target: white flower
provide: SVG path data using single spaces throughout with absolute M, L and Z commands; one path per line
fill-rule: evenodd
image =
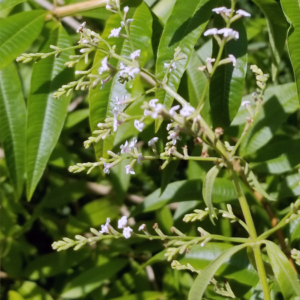
M 176 69 L 176 65 L 174 61 L 172 64 L 168 63 L 164 63 L 164 66 L 167 70 L 169 67 L 169 73 L 174 70 Z
M 169 123 L 166 128 L 168 132 L 170 129 L 171 129 L 173 124 L 171 123 Z
M 125 168 L 126 174 L 135 174 L 135 172 L 132 168 L 131 165 L 126 165 Z
M 131 237 L 131 233 L 133 230 L 128 226 L 129 227 L 125 227 L 123 230 L 123 234 L 126 239 L 130 238 Z
M 101 225 L 101 230 L 98 232 L 103 233 L 109 233 L 109 228 L 110 224 L 109 226 L 110 220 L 110 218 L 107 218 L 106 223 L 105 225 Z
M 133 22 L 133 19 L 127 19 L 126 24 L 127 22 L 127 26 L 129 26 L 130 23 Z
M 104 172 L 105 174 L 109 174 L 110 172 L 111 164 L 104 162 L 103 164 L 104 168 Z
M 232 62 L 233 66 L 236 66 L 236 63 L 237 61 L 234 55 L 230 54 L 229 55 L 228 57 L 231 62 Z
M 213 29 L 208 29 L 208 30 L 204 32 L 204 36 L 213 35 L 219 34 L 218 33 L 218 29 L 216 28 L 211 28 Z
M 207 66 L 201 66 L 197 68 L 199 69 L 197 70 L 203 71 L 201 72 L 205 71 L 206 67 Z
M 232 37 L 237 40 L 239 37 L 239 33 L 230 28 L 225 28 L 218 30 L 218 34 L 223 34 L 223 37 L 227 38 L 228 37 Z
M 158 141 L 158 137 L 156 137 L 152 138 L 152 139 L 148 141 L 148 146 L 152 146 L 156 144 L 155 143 Z
M 117 28 L 112 29 L 110 35 L 109 34 L 108 38 L 115 37 L 119 37 L 121 29 L 123 28 L 121 27 Z
M 178 132 L 172 131 L 174 132 L 170 132 L 170 134 L 168 138 L 171 139 L 172 139 L 172 144 L 175 145 L 176 145 L 177 141 L 178 140 L 182 139 L 178 136 Z
M 236 14 L 240 15 L 238 16 L 251 17 L 251 14 L 241 9 L 240 9 L 236 11 Z
M 127 6 L 125 7 L 124 8 L 124 12 L 127 14 L 129 10 L 129 7 Z
M 130 152 L 134 147 L 135 147 L 137 142 L 137 138 L 133 138 L 129 145 Z
M 170 117 L 171 115 L 173 117 L 177 109 L 178 110 L 180 107 L 180 105 L 177 105 L 173 107 L 169 110 Z
M 145 109 L 144 112 L 144 116 L 150 116 L 152 113 L 153 112 L 147 109 Z
M 111 7 L 107 2 L 106 7 L 107 8 L 105 9 L 110 10 L 112 9 L 112 5 Z M 108 2 L 109 2 L 109 1 L 108 0 Z
M 149 106 L 153 108 L 157 107 L 156 106 L 156 103 L 160 100 L 156 99 L 153 99 L 149 101 Z
M 142 224 L 139 228 L 138 230 L 141 231 L 145 231 L 146 227 L 146 224 Z
M 126 66 L 122 63 L 120 63 L 120 72 L 119 70 L 120 76 L 125 78 L 127 75 L 127 77 L 131 77 L 132 79 L 136 76 L 135 75 L 139 74 L 140 70 L 139 68 L 132 67 L 128 67 Z
M 126 141 L 125 144 L 120 146 L 121 152 L 121 154 L 124 154 L 130 151 L 128 144 L 128 141 Z
M 138 50 L 134 51 L 134 52 L 130 54 L 130 58 L 133 60 L 134 60 L 140 57 L 141 50 Z
M 211 10 L 217 14 L 219 14 L 227 10 L 227 8 L 225 7 L 218 7 L 220 8 L 215 8 Z
M 123 27 L 125 26 L 124 21 L 121 21 L 120 23 L 122 28 Z
M 195 108 L 189 105 L 187 105 L 183 107 L 180 111 L 180 115 L 184 117 L 189 117 L 195 110 Z
M 128 217 L 124 216 L 119 220 L 118 221 L 118 227 L 119 229 L 124 228 L 127 224 L 127 218 Z
M 106 57 L 102 60 L 101 65 L 101 66 L 98 71 L 100 75 L 104 72 L 109 70 L 109 68 L 107 64 L 107 60 L 108 58 Z
M 252 103 L 249 101 L 243 101 L 241 104 L 242 107 L 247 107 Z
M 145 126 L 145 124 L 144 123 L 137 120 L 134 120 L 134 124 L 135 128 L 139 131 L 142 132 Z
M 165 106 L 160 103 L 158 103 L 155 108 L 153 113 L 151 115 L 152 118 L 155 119 L 156 119 L 161 112 L 162 110 L 163 112 L 164 107 Z
M 80 32 L 85 28 L 86 22 L 83 22 L 78 28 L 76 31 L 78 34 Z

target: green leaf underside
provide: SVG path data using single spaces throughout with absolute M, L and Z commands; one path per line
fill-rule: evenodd
M 90 90 L 89 98 L 90 108 L 90 123 L 91 131 L 96 131 L 98 122 L 104 122 L 105 118 L 113 116 L 112 107 L 112 101 L 118 96 L 120 100 L 123 95 L 130 95 L 126 88 L 126 84 L 121 84 L 118 80 L 118 73 L 114 78 L 107 83 L 103 89 L 97 87 L 93 90 Z M 147 5 L 139 0 L 132 0 L 126 4 L 130 6 L 128 18 L 133 18 L 133 22 L 130 25 L 130 30 L 135 50 L 140 49 L 141 51 L 140 62 L 142 67 L 146 63 L 147 59 L 148 51 L 151 46 L 152 24 L 152 17 Z M 112 29 L 120 26 L 121 18 L 117 15 L 112 15 L 107 22 L 102 37 L 109 40 L 108 41 L 111 46 L 116 45 L 116 53 L 117 53 L 128 58 L 132 50 L 129 41 L 121 38 L 113 38 L 107 39 Z M 107 151 L 112 149 L 114 143 L 115 133 L 111 136 L 95 144 L 96 157 L 108 157 Z M 98 51 L 95 57 L 94 64 L 97 68 L 92 72 L 97 73 L 103 59 L 106 55 Z M 110 59 L 109 63 L 115 67 L 119 66 L 117 59 Z M 99 45 L 105 48 L 105 45 Z M 144 23 L 146 19 L 148 23 Z
M 93 267 L 88 270 L 83 272 L 72 280 L 66 287 L 64 292 L 62 293 L 61 297 L 69 299 L 77 299 L 87 295 L 95 289 L 102 285 L 105 281 L 109 279 L 117 273 L 122 269 L 123 269 L 128 262 L 128 260 L 124 259 L 114 259 L 102 265 Z
M 253 124 L 246 134 L 241 144 L 240 151 L 242 157 L 252 154 L 259 149 L 268 143 L 272 137 L 273 137 L 277 130 L 290 114 L 294 112 L 299 106 L 299 104 L 295 82 L 277 86 L 266 90 L 264 101 L 259 113 L 256 117 Z
M 26 108 L 19 77 L 14 62 L 0 71 L 0 135 L 5 154 L 6 162 L 15 191 L 16 197 L 20 197 L 23 189 L 25 170 L 25 148 Z
M 39 35 L 42 29 L 44 23 L 45 15 L 46 15 L 45 11 L 35 10 L 36 11 L 23 12 L 9 17 L 1 20 L 0 41 L 1 41 L 0 48 L 0 70 L 6 66 L 10 63 L 19 55 L 27 49 Z
M 34 65 L 31 81 L 31 89 L 28 101 L 27 145 L 26 150 L 27 198 L 30 199 L 45 169 L 47 163 L 60 135 L 67 113 L 67 109 L 71 96 L 63 96 L 59 99 L 53 98 L 53 93 L 63 84 L 72 81 L 74 71 L 64 66 L 64 63 L 69 60 L 69 56 L 73 54 L 72 50 L 62 53 L 58 59 L 52 56 L 42 60 Z M 62 48 L 71 47 L 72 43 L 68 35 L 62 26 L 60 26 L 51 32 L 46 42 L 42 47 L 41 52 L 49 52 L 49 45 L 55 45 Z
M 223 277 L 230 278 L 234 279 L 244 284 L 251 285 L 255 285 L 259 280 L 257 272 L 254 268 L 249 262 L 246 251 L 244 250 L 235 254 L 232 259 L 228 260 L 222 264 L 215 274 Z M 193 246 L 188 253 L 184 254 L 184 257 L 179 260 L 181 264 L 191 264 L 195 269 L 202 270 L 208 266 L 212 261 L 216 259 L 225 251 L 233 247 L 232 245 L 227 243 L 221 243 L 211 242 L 203 247 L 197 245 Z
M 236 115 L 241 104 L 247 67 L 247 37 L 245 28 L 241 19 L 232 24 L 233 29 L 239 32 L 239 39 L 230 41 L 225 45 L 223 53 L 223 58 L 227 58 L 231 53 L 237 60 L 235 68 L 231 63 L 229 63 L 219 66 L 216 70 L 212 78 L 211 77 L 209 98 L 213 122 L 213 127 L 220 127 L 224 128 L 228 127 Z M 219 47 L 214 40 L 213 47 L 213 57 L 217 57 Z M 223 21 L 218 20 L 220 17 L 216 16 L 216 27 L 224 27 Z
M 282 10 L 277 2 L 273 0 L 253 0 L 254 3 L 261 9 L 265 16 L 267 21 L 269 37 L 272 52 L 273 64 L 272 77 L 274 81 L 277 73 L 278 67 L 280 63 L 285 44 L 287 28 L 287 24 L 285 19 Z
M 156 77 L 161 80 L 164 78 L 165 70 L 164 63 L 169 63 L 173 59 L 175 48 L 179 46 L 181 48 L 181 52 L 186 55 L 187 58 L 176 62 L 176 70 L 172 71 L 168 76 L 168 85 L 175 91 L 177 91 L 182 76 L 188 64 L 193 48 L 206 26 L 212 13 L 212 9 L 217 6 L 219 0 L 189 0 L 188 6 L 186 0 L 177 0 L 170 17 L 167 22 L 162 35 L 159 45 L 156 66 Z M 166 106 L 168 110 L 172 105 L 174 99 L 161 89 L 156 93 L 156 97 Z M 156 122 L 156 132 L 159 128 L 161 122 Z
M 265 198 L 271 201 L 274 201 L 275 199 L 268 195 L 264 189 L 262 187 L 257 179 L 255 175 L 247 163 L 243 160 L 242 159 L 242 163 L 244 166 L 244 173 L 250 186 L 259 193 Z
M 202 194 L 203 194 L 203 198 L 207 207 L 209 210 L 209 216 L 213 224 L 215 224 L 213 219 L 218 217 L 217 216 L 214 210 L 214 208 L 212 202 L 212 195 L 214 183 L 217 176 L 220 170 L 220 166 L 216 165 L 209 170 L 204 180 Z
M 198 275 L 191 288 L 189 293 L 188 300 L 200 300 L 204 294 L 205 291 L 211 279 L 224 262 L 225 262 L 232 256 L 237 252 L 241 250 L 246 247 L 247 247 L 247 244 L 243 244 L 241 245 L 235 246 L 223 252 L 218 258 L 213 261 Z
M 20 3 L 27 1 L 28 0 L 0 0 L 0 11 L 1 11 L 14 6 Z
M 289 300 L 296 296 L 300 296 L 300 284 L 298 280 L 297 276 L 290 263 L 285 255 L 279 248 L 276 244 L 270 241 L 266 241 L 266 245 L 267 251 L 274 274 L 278 282 L 285 300 Z
M 297 87 L 299 102 L 300 100 L 300 49 L 299 45 L 300 35 L 300 4 L 298 0 L 281 0 L 282 9 L 286 17 L 288 22 L 290 23 L 290 27 L 288 31 L 288 36 L 287 41 L 288 49 L 292 64 L 294 72 Z
M 170 203 L 186 201 L 199 200 L 203 200 L 202 195 L 202 181 L 197 179 L 192 180 L 187 180 L 179 181 L 171 183 L 166 187 L 165 191 L 161 194 L 160 188 L 155 191 L 144 199 L 143 203 L 138 206 L 132 213 L 132 217 L 142 212 L 147 212 L 155 210 L 160 208 Z M 218 203 L 235 200 L 237 199 L 237 195 L 231 181 L 227 179 L 220 178 L 216 178 L 214 184 L 212 195 L 213 202 Z

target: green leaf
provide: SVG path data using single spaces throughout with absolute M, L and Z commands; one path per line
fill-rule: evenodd
M 244 166 L 244 173 L 250 186 L 259 193 L 265 198 L 271 201 L 274 201 L 277 200 L 268 195 L 261 185 L 260 184 L 253 172 L 245 160 L 242 159 L 241 161 Z
M 252 286 L 256 284 L 259 279 L 258 274 L 250 263 L 245 250 L 243 250 L 233 255 L 231 259 L 223 263 L 221 267 L 217 270 L 215 274 L 219 276 L 234 279 L 239 282 L 245 284 Z M 191 264 L 194 268 L 198 270 L 202 270 L 206 268 L 210 263 L 216 259 L 223 253 L 228 250 L 232 248 L 232 245 L 227 243 L 221 243 L 211 242 L 203 247 L 197 245 L 193 246 L 188 253 L 184 254 L 184 257 L 179 260 L 181 264 Z
M 76 299 L 84 297 L 94 290 L 100 286 L 106 281 L 110 279 L 122 269 L 125 267 L 129 260 L 123 259 L 114 259 L 102 265 L 94 267 L 88 270 L 83 272 L 79 275 L 70 281 L 65 288 L 65 289 L 61 296 L 62 298 L 71 299 Z
M 287 84 L 281 85 L 270 88 L 266 90 L 263 104 L 251 127 L 246 134 L 241 144 L 240 155 L 244 157 L 253 153 L 268 143 L 274 135 L 277 130 L 290 114 L 299 108 L 299 103 L 295 83 L 289 83 Z M 245 113 L 244 109 L 240 109 L 239 115 Z M 237 120 L 241 117 L 237 116 Z
M 77 265 L 82 261 L 88 257 L 89 253 L 86 249 L 82 249 L 78 251 L 73 251 L 62 253 L 56 252 L 38 256 L 35 260 L 31 261 L 25 270 L 23 276 L 31 280 L 35 280 L 42 279 L 48 277 L 52 277 L 56 275 L 66 271 L 71 268 Z
M 235 246 L 225 251 L 207 266 L 197 277 L 193 284 L 189 293 L 188 300 L 201 300 L 207 287 L 211 279 L 217 271 L 222 265 L 224 263 L 232 256 L 237 252 L 241 250 L 246 247 L 247 247 L 247 244 L 243 244 L 241 245 Z
M 2 143 L 4 150 L 7 167 L 14 187 L 15 193 L 17 198 L 20 198 L 23 189 L 25 169 L 25 148 L 26 108 L 19 77 L 15 66 L 13 63 L 0 71 L 0 134 Z
M 168 85 L 175 91 L 177 91 L 182 76 L 187 66 L 195 44 L 198 39 L 204 30 L 209 20 L 212 13 L 212 9 L 217 6 L 218 2 L 217 0 L 189 0 L 188 6 L 186 0 L 177 0 L 175 5 L 164 29 L 159 45 L 156 66 L 156 76 L 159 80 L 163 80 L 166 70 L 163 63 L 170 63 L 174 56 L 175 47 L 180 47 L 183 54 L 186 55 L 186 59 L 181 60 L 176 62 L 176 70 L 172 71 L 168 76 Z M 156 93 L 156 97 L 165 105 L 168 110 L 171 107 L 174 99 L 162 89 Z M 157 131 L 161 123 L 162 122 L 156 122 L 156 131 Z
M 24 300 L 24 298 L 18 293 L 15 291 L 11 290 L 9 291 L 8 292 L 8 300 Z
M 279 248 L 276 244 L 270 241 L 265 241 L 266 245 L 267 251 L 274 274 L 278 282 L 285 300 L 289 300 L 296 296 L 300 296 L 300 284 L 298 280 L 297 275 L 293 269 L 290 263 L 285 255 Z
M 1 11 L 14 6 L 25 1 L 28 1 L 26 0 L 0 0 L 0 11 Z
M 134 20 L 130 24 L 130 30 L 135 50 L 140 49 L 141 51 L 140 62 L 142 67 L 146 63 L 151 45 L 152 27 L 152 17 L 147 5 L 139 0 L 133 0 L 125 4 L 130 6 L 128 18 L 132 18 Z M 112 116 L 112 101 L 117 97 L 121 98 L 124 95 L 129 95 L 125 84 L 121 84 L 118 80 L 118 74 L 113 79 L 108 82 L 103 89 L 97 88 L 93 90 L 90 90 L 89 98 L 90 110 L 90 123 L 91 131 L 96 131 L 98 122 L 104 122 L 105 118 Z M 108 40 L 111 46 L 116 45 L 116 53 L 126 57 L 128 57 L 132 51 L 128 41 L 120 38 L 113 38 L 107 39 L 112 29 L 120 26 L 121 19 L 117 14 L 113 14 L 108 20 L 104 31 L 102 35 L 103 38 Z M 112 150 L 115 134 L 99 142 L 95 145 L 96 157 L 108 157 L 107 150 Z M 95 57 L 94 64 L 93 66 L 100 66 L 100 63 L 105 56 L 105 54 L 98 51 Z M 117 59 L 110 59 L 109 63 L 115 67 L 119 66 Z M 100 43 L 100 46 L 107 47 L 105 46 Z M 97 73 L 97 69 L 95 69 L 94 73 Z
M 1 42 L 0 49 L 0 70 L 6 66 L 11 63 L 14 59 L 28 48 L 39 35 L 42 29 L 44 22 L 46 13 L 45 11 L 35 10 L 36 11 L 23 12 L 9 17 L 1 20 L 1 25 L 0 38 Z
M 142 203 L 132 212 L 132 217 L 142 212 L 147 212 L 155 210 L 160 208 L 170 203 L 178 202 L 182 202 L 194 200 L 203 200 L 202 195 L 202 181 L 197 179 L 192 180 L 186 180 L 170 183 L 162 194 L 160 188 L 155 191 L 146 197 Z M 220 178 L 216 178 L 214 186 L 212 199 L 215 203 L 219 203 L 223 202 L 237 199 L 237 195 L 231 181 L 227 179 Z
M 239 32 L 239 39 L 230 41 L 225 45 L 223 53 L 223 58 L 227 58 L 230 54 L 234 55 L 237 60 L 235 68 L 231 62 L 218 67 L 211 79 L 210 86 L 210 103 L 213 122 L 214 127 L 220 127 L 224 128 L 228 127 L 236 115 L 240 107 L 243 94 L 247 65 L 247 37 L 245 28 L 241 19 L 231 25 L 233 29 Z M 219 47 L 215 41 L 213 44 L 213 57 L 217 56 Z M 220 22 L 218 17 L 216 17 L 217 27 Z M 223 26 L 223 19 L 221 27 Z
M 65 126 L 65 129 L 69 129 L 76 125 L 82 121 L 88 118 L 89 114 L 89 109 L 87 108 L 83 109 L 80 109 L 73 112 L 69 114 L 66 120 Z
M 277 73 L 278 67 L 280 63 L 282 54 L 284 49 L 286 38 L 287 28 L 287 24 L 284 15 L 280 6 L 275 0 L 253 0 L 254 3 L 259 7 L 266 17 L 268 28 L 270 45 L 271 45 L 273 63 L 272 70 L 272 77 L 274 82 Z
M 124 295 L 121 297 L 110 299 L 113 300 L 156 300 L 161 298 L 162 297 L 163 297 L 162 293 L 153 291 L 145 291 L 140 293 L 128 295 Z
M 288 32 L 288 36 L 287 41 L 288 49 L 292 64 L 297 87 L 299 102 L 300 100 L 300 50 L 299 46 L 300 34 L 300 4 L 298 0 L 280 0 L 282 8 L 287 20 L 290 25 Z
M 25 299 L 23 300 L 53 300 L 53 299 L 50 294 L 47 293 L 44 289 L 39 286 L 34 282 L 28 281 L 24 281 L 21 285 L 17 290 L 20 295 Z
M 29 201 L 43 173 L 50 156 L 58 140 L 66 117 L 68 105 L 70 101 L 71 96 L 63 96 L 59 99 L 53 98 L 53 93 L 65 83 L 72 81 L 73 71 L 64 66 L 64 63 L 69 60 L 69 56 L 73 54 L 72 50 L 62 53 L 58 59 L 51 56 L 42 60 L 34 65 L 31 83 L 31 89 L 28 101 L 27 143 L 26 154 L 27 194 Z M 60 26 L 52 31 L 45 43 L 41 48 L 41 52 L 48 52 L 50 45 L 55 45 L 59 47 L 64 48 L 72 46 L 70 38 L 62 26 Z
M 206 205 L 209 210 L 209 216 L 213 224 L 215 224 L 213 218 L 217 218 L 217 216 L 214 210 L 214 208 L 212 202 L 212 195 L 214 183 L 217 176 L 220 170 L 220 166 L 216 165 L 217 166 L 212 167 L 207 174 L 204 180 L 202 194 Z

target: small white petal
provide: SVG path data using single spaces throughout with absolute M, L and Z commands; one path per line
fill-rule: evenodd
M 218 14 L 219 14 L 227 10 L 227 8 L 225 7 L 218 7 L 220 8 L 216 8 L 212 9 L 212 11 Z
M 109 34 L 108 38 L 115 37 L 119 37 L 120 36 L 120 32 L 122 28 L 123 27 L 118 27 L 120 28 L 116 28 L 112 29 L 110 35 Z
M 126 165 L 125 168 L 126 174 L 135 174 L 134 170 L 131 168 L 131 165 Z
M 134 51 L 134 52 L 130 54 L 130 58 L 133 60 L 134 60 L 140 57 L 141 50 L 138 50 Z
M 133 138 L 131 142 L 129 143 L 129 147 L 130 151 L 135 147 L 137 142 L 137 138 Z
M 152 139 L 148 141 L 148 145 L 151 146 L 156 145 L 154 144 L 158 141 L 158 137 L 156 137 L 152 138 Z
M 160 100 L 156 99 L 153 99 L 149 101 L 149 106 L 153 108 L 157 107 L 156 106 L 156 103 Z
M 247 17 L 251 17 L 251 14 L 241 9 L 240 9 L 236 11 L 236 15 L 237 14 L 241 16 Z
M 180 105 L 177 105 L 173 107 L 169 110 L 170 117 L 171 115 L 173 117 L 177 109 L 178 110 L 180 107 Z
M 208 30 L 204 32 L 204 36 L 213 35 L 219 34 L 218 33 L 218 29 L 216 28 L 211 28 L 213 29 L 208 29 Z
M 125 7 L 124 8 L 124 12 L 127 13 L 128 13 L 129 9 L 129 7 L 127 6 Z
M 229 58 L 233 65 L 234 66 L 236 66 L 236 63 L 237 61 L 234 55 L 230 54 L 229 54 L 228 58 Z
M 250 105 L 252 103 L 249 101 L 243 101 L 241 104 L 242 107 L 246 107 Z
M 184 117 L 189 117 L 195 110 L 195 108 L 191 106 L 187 105 L 183 107 L 180 111 L 180 115 Z
M 140 225 L 138 230 L 140 231 L 144 231 L 146 228 L 146 224 L 142 224 L 141 227 Z
M 142 132 L 145 126 L 145 124 L 144 123 L 137 120 L 134 120 L 134 124 L 135 128 L 139 131 Z
M 127 218 L 128 217 L 124 216 L 119 220 L 118 221 L 118 227 L 119 229 L 124 228 L 127 224 Z
M 133 230 L 128 226 L 129 227 L 125 227 L 123 230 L 123 234 L 126 239 L 130 238 L 131 237 L 131 233 Z

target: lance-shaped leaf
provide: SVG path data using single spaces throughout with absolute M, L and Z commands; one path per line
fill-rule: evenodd
M 288 116 L 292 113 L 299 107 L 299 103 L 295 83 L 290 83 L 273 87 L 266 90 L 263 104 L 257 116 L 256 116 L 253 124 L 246 134 L 241 144 L 240 153 L 243 157 L 252 154 L 259 149 L 268 143 L 282 123 L 286 120 Z M 244 109 L 240 111 L 243 113 Z
M 220 170 L 220 166 L 216 165 L 210 169 L 206 176 L 203 184 L 203 188 L 202 192 L 204 201 L 205 201 L 206 205 L 209 210 L 209 215 L 211 220 L 213 224 L 215 224 L 213 218 L 217 218 L 217 216 L 214 210 L 214 208 L 212 202 L 212 196 L 214 183 L 217 176 Z
M 26 50 L 39 35 L 42 29 L 44 23 L 45 15 L 46 15 L 45 11 L 35 10 L 36 11 L 23 12 L 9 17 L 2 20 L 1 19 L 0 41 L 1 41 L 0 48 L 0 69 L 3 68 L 13 61 L 17 56 Z
M 25 142 L 26 114 L 26 108 L 19 77 L 15 66 L 13 63 L 0 71 L 0 132 L 2 144 L 4 149 L 7 167 L 15 190 L 16 197 L 19 198 L 23 189 L 25 170 Z
M 273 0 L 253 0 L 254 3 L 261 9 L 265 16 L 267 21 L 269 37 L 270 45 L 271 45 L 273 65 L 272 66 L 272 76 L 273 80 L 275 79 L 285 44 L 287 28 L 287 24 L 282 11 L 277 1 Z
M 70 50 L 63 52 L 59 58 L 52 56 L 42 60 L 34 65 L 31 81 L 31 89 L 28 101 L 27 143 L 26 152 L 27 195 L 28 199 L 30 199 L 43 173 L 50 156 L 58 140 L 67 114 L 67 108 L 70 101 L 70 96 L 63 96 L 59 99 L 53 98 L 53 93 L 64 84 L 72 81 L 72 75 L 73 71 L 64 66 L 64 63 L 69 60 L 69 56 L 74 52 Z M 62 26 L 60 26 L 51 32 L 46 41 L 39 52 L 49 52 L 51 44 L 61 48 L 66 48 L 72 46 L 70 38 Z
M 14 6 L 27 0 L 1 0 L 0 3 L 0 11 L 1 11 Z
M 247 247 L 247 244 L 243 244 L 241 245 L 235 246 L 225 251 L 216 259 L 209 264 L 197 277 L 193 284 L 189 293 L 188 300 L 200 300 L 204 294 L 205 291 L 211 279 L 217 271 L 222 265 L 224 263 L 233 255 L 237 252 L 246 247 Z
M 247 181 L 251 187 L 259 193 L 265 198 L 271 201 L 273 201 L 277 200 L 268 195 L 259 182 L 251 169 L 248 164 L 245 160 L 241 159 L 241 162 L 244 166 L 244 173 L 246 177 Z
M 300 100 L 300 49 L 299 45 L 300 35 L 300 4 L 298 0 L 281 0 L 281 3 L 283 10 L 288 22 L 290 23 L 290 28 L 289 28 L 287 41 L 288 49 L 292 64 L 294 72 L 297 87 L 299 102 Z
M 278 282 L 285 300 L 294 299 L 293 297 L 300 296 L 300 283 L 298 280 L 296 272 L 293 269 L 290 263 L 285 255 L 279 248 L 276 244 L 270 241 L 265 241 L 266 245 L 267 251 L 274 274 Z
M 186 57 L 186 58 L 176 62 L 176 69 L 168 74 L 168 85 L 175 91 L 177 91 L 182 76 L 188 64 L 194 46 L 199 37 L 204 30 L 211 16 L 213 8 L 217 6 L 218 2 L 217 0 L 189 0 L 188 3 L 184 0 L 177 0 L 172 12 L 167 22 L 162 35 L 159 45 L 156 66 L 156 77 L 161 80 L 164 78 L 166 70 L 164 63 L 170 63 L 174 56 L 175 47 L 180 47 L 182 52 Z M 172 105 L 173 101 L 173 97 L 169 95 L 163 90 L 161 89 L 156 96 L 166 107 L 168 110 Z M 159 127 L 161 122 L 157 122 L 156 131 Z
M 232 24 L 233 29 L 239 32 L 239 39 L 230 41 L 225 45 L 223 53 L 223 58 L 228 58 L 229 55 L 233 55 L 236 59 L 236 64 L 234 67 L 232 63 L 225 64 L 218 67 L 211 79 L 210 86 L 210 103 L 213 122 L 214 127 L 220 127 L 224 128 L 228 127 L 236 115 L 241 104 L 247 67 L 247 37 L 245 28 L 241 20 L 240 20 Z M 213 44 L 213 57 L 215 58 L 217 55 L 219 47 L 215 41 Z M 220 21 L 218 17 L 216 17 L 216 24 L 220 26 Z M 222 19 L 221 24 L 224 24 Z
M 151 46 L 152 24 L 152 16 L 146 4 L 139 0 L 133 0 L 126 3 L 130 8 L 128 18 L 132 18 L 133 20 L 130 24 L 130 32 L 133 44 L 135 50 L 141 49 L 140 61 L 141 67 L 145 64 L 148 58 L 149 50 Z M 124 95 L 130 96 L 126 88 L 126 84 L 121 84 L 118 80 L 118 74 L 113 79 L 106 84 L 103 89 L 97 88 L 90 91 L 89 97 L 90 109 L 90 123 L 91 131 L 96 131 L 98 122 L 104 122 L 105 118 L 113 116 L 112 107 L 112 101 L 117 97 L 121 98 Z M 116 45 L 116 53 L 117 53 L 128 58 L 132 51 L 129 41 L 121 38 L 113 38 L 107 39 L 112 29 L 120 27 L 121 18 L 118 15 L 114 14 L 108 20 L 104 31 L 102 35 L 103 38 L 108 40 L 111 46 Z M 96 157 L 107 157 L 107 150 L 111 150 L 113 147 L 115 134 L 110 136 L 110 137 L 100 141 L 95 145 Z M 99 66 L 105 55 L 104 53 L 97 52 L 94 62 L 94 67 Z M 115 59 L 110 59 L 109 62 L 112 66 L 117 67 L 119 62 Z M 98 73 L 96 67 L 93 74 Z M 104 45 L 99 45 L 104 47 Z

